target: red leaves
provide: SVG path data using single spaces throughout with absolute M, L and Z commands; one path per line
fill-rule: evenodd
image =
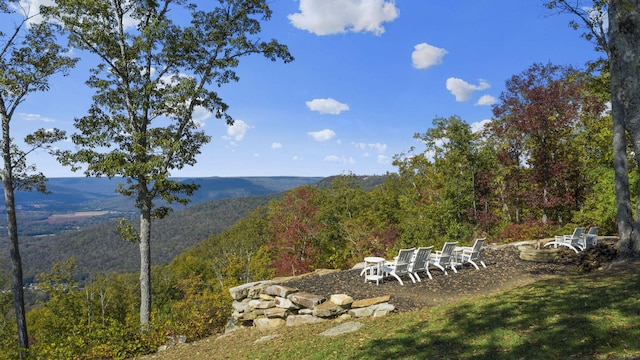
M 523 202 L 535 209 L 570 208 L 584 195 L 581 191 L 584 187 L 582 174 L 586 166 L 581 160 L 584 151 L 574 140 L 584 129 L 580 126 L 584 117 L 597 117 L 604 108 L 595 96 L 590 95 L 587 91 L 585 75 L 570 67 L 563 67 L 550 64 L 534 64 L 529 69 L 507 81 L 506 90 L 500 97 L 500 103 L 493 107 L 493 111 L 496 118 L 486 132 L 499 144 L 498 159 L 505 168 L 504 178 L 507 200 L 514 208 L 518 208 Z
M 270 218 L 275 242 L 271 244 L 274 254 L 274 261 L 273 265 L 276 269 L 276 276 L 288 275 L 294 275 L 311 271 L 311 264 L 317 251 L 317 244 L 321 229 L 321 225 L 317 218 L 321 208 L 318 202 L 320 190 L 312 186 L 302 186 L 286 193 L 282 201 L 272 210 Z

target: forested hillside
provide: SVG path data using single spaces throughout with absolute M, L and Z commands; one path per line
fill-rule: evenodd
M 432 127 L 414 137 L 423 148 L 413 147 L 393 158 L 398 171 L 379 178 L 348 175 L 327 179 L 317 186 L 301 185 L 271 198 L 258 197 L 246 208 L 232 200 L 197 205 L 172 215 L 166 223 L 157 222 L 152 239 L 156 265 L 170 260 L 168 253 L 180 253 L 166 264 L 154 266 L 152 273 L 153 325 L 149 333 L 141 333 L 136 319 L 139 296 L 135 268 L 139 254 L 135 246 L 116 239 L 113 227 L 101 227 L 92 233 L 78 233 L 66 243 L 46 240 L 49 247 L 30 261 L 52 262 L 42 259 L 78 247 L 85 255 L 52 265 L 51 270 L 36 279 L 39 290 L 49 300 L 31 311 L 28 318 L 35 341 L 32 351 L 43 354 L 63 353 L 81 357 L 109 357 L 116 352 L 123 358 L 153 351 L 166 340 L 166 334 L 178 334 L 194 340 L 222 330 L 232 310 L 228 288 L 247 282 L 300 274 L 320 268 L 348 269 L 370 255 L 393 258 L 399 249 L 423 246 L 441 247 L 445 241 L 456 241 L 461 245 L 471 244 L 474 238 L 486 237 L 489 243 L 504 243 L 519 240 L 538 239 L 571 232 L 575 226 L 600 225 L 600 235 L 613 235 L 616 230 L 615 192 L 613 182 L 610 118 L 604 110 L 605 89 L 587 75 L 569 67 L 536 64 L 507 82 L 507 90 L 493 108 L 495 117 L 479 132 L 458 116 L 432 119 Z M 133 268 L 132 273 L 92 276 L 80 285 L 76 279 L 88 276 L 87 265 L 99 258 Z M 233 225 L 214 233 L 204 228 L 228 218 Z M 212 205 L 218 215 L 196 209 Z M 69 334 L 64 340 L 58 334 Z
M 21 218 L 26 220 L 58 214 L 71 212 L 105 210 L 125 213 L 135 211 L 132 199 L 123 196 L 115 192 L 117 186 L 124 181 L 120 178 L 111 178 L 75 177 L 71 178 L 51 178 L 47 180 L 47 195 L 39 192 L 21 191 L 16 191 L 16 200 Z M 286 177 L 237 177 L 179 178 L 180 182 L 194 183 L 200 186 L 191 198 L 190 205 L 226 198 L 241 197 L 270 194 L 284 191 L 305 184 L 313 184 L 323 179 L 319 177 Z M 22 231 L 29 227 L 29 222 L 20 227 Z M 0 225 L 6 225 L 6 219 L 0 218 Z M 4 202 L 1 202 L 0 209 L 4 210 Z M 176 208 L 181 209 L 183 205 Z
M 77 265 L 76 274 L 77 278 L 84 278 L 104 272 L 129 272 L 136 271 L 140 261 L 137 256 L 138 248 L 136 244 L 122 240 L 117 231 L 117 221 L 111 221 L 77 231 L 53 236 L 29 238 L 24 244 L 22 251 L 26 281 L 32 280 L 36 274 L 48 271 L 52 265 L 74 257 Z M 258 196 L 226 199 L 202 203 L 174 213 L 164 219 L 155 221 L 153 230 L 154 246 L 152 250 L 152 264 L 163 264 L 194 244 L 212 235 L 225 230 L 259 205 L 265 205 L 277 195 Z
M 102 272 L 128 272 L 137 270 L 138 258 L 129 254 L 137 252 L 137 245 L 123 241 L 116 230 L 118 219 L 134 217 L 134 209 L 132 200 L 114 192 L 119 179 L 73 178 L 55 178 L 49 180 L 48 188 L 51 193 L 46 195 L 35 192 L 19 192 L 19 212 L 23 262 L 25 281 L 30 283 L 36 274 L 48 271 L 53 264 L 75 256 L 78 266 L 76 274 L 81 279 Z M 189 246 L 229 227 L 257 206 L 264 205 L 278 193 L 303 184 L 313 184 L 322 179 L 311 177 L 275 177 L 219 178 L 205 178 L 183 179 L 200 185 L 188 207 L 180 206 L 167 218 L 156 221 L 153 228 L 154 244 L 152 251 L 152 264 L 166 263 Z M 63 217 L 59 215 L 80 211 L 91 212 L 102 211 L 103 215 Z M 0 252 L 4 258 L 8 258 L 8 243 L 2 235 L 0 239 Z M 6 218 L 1 218 L 0 223 L 5 227 Z

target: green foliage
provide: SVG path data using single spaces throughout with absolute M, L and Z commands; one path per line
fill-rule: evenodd
M 399 201 L 403 214 L 401 221 L 401 243 L 403 247 L 421 245 L 426 241 L 438 247 L 446 241 L 465 239 L 473 236 L 474 230 L 479 221 L 476 206 L 476 194 L 478 173 L 482 170 L 482 163 L 478 154 L 479 146 L 479 137 L 471 131 L 470 126 L 457 116 L 446 118 L 437 118 L 433 120 L 434 127 L 423 134 L 417 134 L 413 137 L 425 144 L 425 150 L 416 154 L 414 148 L 410 149 L 409 154 L 401 154 L 396 156 L 394 163 L 399 169 L 402 192 L 399 196 Z
M 18 352 L 17 329 L 17 325 L 13 313 L 13 295 L 10 289 L 10 279 L 9 274 L 3 271 L 0 271 L 0 347 L 3 351 L 0 355 L 0 360 L 15 359 Z
M 3 0 L 0 9 L 4 31 L 0 31 L 0 119 L 1 130 L 0 145 L 2 161 L 0 168 L 0 179 L 3 185 L 8 234 L 12 249 L 10 253 L 13 268 L 12 289 L 14 295 L 14 307 L 20 352 L 19 357 L 23 358 L 29 346 L 28 334 L 26 326 L 22 266 L 22 261 L 19 255 L 18 229 L 14 191 L 21 190 L 46 192 L 45 179 L 43 173 L 36 173 L 36 167 L 27 162 L 28 154 L 38 149 L 43 149 L 48 152 L 53 152 L 52 144 L 65 138 L 65 132 L 57 129 L 48 130 L 40 129 L 25 138 L 25 151 L 17 146 L 10 131 L 12 118 L 18 108 L 30 94 L 49 90 L 49 78 L 58 73 L 66 74 L 75 64 L 77 59 L 69 56 L 69 51 L 59 44 L 55 34 L 58 25 L 49 22 L 29 23 L 29 18 L 25 12 L 13 17 L 15 7 Z
M 371 254 L 392 259 L 400 248 L 441 245 L 450 240 L 469 245 L 475 237 L 489 236 L 491 242 L 506 242 L 544 238 L 572 231 L 575 226 L 599 225 L 602 234 L 615 232 L 615 212 L 612 173 L 607 163 L 612 157 L 604 143 L 612 139 L 606 125 L 608 117 L 586 112 L 564 118 L 559 112 L 549 119 L 558 129 L 544 134 L 544 126 L 525 130 L 511 123 L 511 116 L 493 120 L 493 126 L 504 127 L 512 138 L 488 137 L 472 132 L 470 126 L 457 116 L 434 119 L 432 130 L 414 136 L 425 148 L 420 150 L 413 148 L 395 158 L 398 174 L 389 174 L 373 185 L 354 175 L 340 176 L 325 180 L 321 186 L 300 186 L 271 199 L 267 207 L 265 198 L 247 205 L 240 205 L 234 200 L 220 207 L 224 215 L 237 220 L 234 225 L 212 235 L 183 252 L 167 265 L 155 266 L 151 269 L 154 303 L 148 332 L 141 332 L 136 320 L 136 309 L 140 304 L 134 274 L 93 277 L 82 288 L 76 287 L 73 272 L 76 266 L 70 261 L 54 266 L 52 272 L 40 277 L 40 286 L 49 298 L 29 314 L 35 343 L 32 353 L 46 357 L 104 358 L 126 358 L 152 351 L 168 337 L 184 335 L 193 340 L 221 331 L 231 311 L 228 288 L 244 283 L 325 268 L 349 268 Z M 575 162 L 559 176 L 571 201 L 552 207 L 554 216 L 544 223 L 540 218 L 540 202 L 529 202 L 537 176 L 533 172 L 537 141 L 546 136 L 554 157 L 563 156 Z M 187 208 L 177 222 L 157 222 L 158 231 L 178 237 L 203 224 L 220 220 L 215 216 L 201 216 Z M 599 94 L 597 89 L 584 87 L 585 96 Z M 139 230 L 130 225 L 127 230 L 135 237 Z M 519 141 L 530 141 L 523 148 Z
M 588 171 L 588 175 L 592 182 L 591 190 L 587 195 L 582 209 L 574 214 L 574 222 L 582 224 L 593 225 L 598 225 L 600 228 L 599 232 L 602 234 L 614 234 L 618 231 L 614 178 L 613 169 L 602 166 L 595 166 Z M 630 185 L 633 188 L 637 188 L 638 180 L 638 175 L 636 170 L 629 173 Z M 635 201 L 637 195 L 631 200 Z
M 100 277 L 85 284 L 83 288 L 78 287 L 73 275 L 76 263 L 71 259 L 66 262 L 55 264 L 50 273 L 39 275 L 38 289 L 47 295 L 47 299 L 29 312 L 27 318 L 33 341 L 30 352 L 34 356 L 41 358 L 112 359 L 123 359 L 150 352 L 165 340 L 159 336 L 157 331 L 141 332 L 135 315 L 136 301 L 135 278 L 119 275 Z
M 184 336 L 193 341 L 220 331 L 226 322 L 231 304 L 231 299 L 228 294 L 228 288 L 218 289 L 214 284 L 208 285 L 198 276 L 189 278 L 181 278 L 175 284 L 176 289 L 180 292 L 180 298 L 172 302 L 170 310 L 157 315 L 155 321 L 160 324 L 164 331 L 171 336 Z
M 86 176 L 122 176 L 126 181 L 117 188 L 117 192 L 134 199 L 140 214 L 139 239 L 142 269 L 148 269 L 150 264 L 151 220 L 164 218 L 172 210 L 165 203 L 187 204 L 198 185 L 170 178 L 171 172 L 196 163 L 196 157 L 210 138 L 202 129 L 201 124 L 193 118 L 194 111 L 201 108 L 230 125 L 234 119 L 227 113 L 228 107 L 211 84 L 219 86 L 239 80 L 235 70 L 244 56 L 260 54 L 271 60 L 294 61 L 287 48 L 275 40 L 263 41 L 260 37 L 260 21 L 270 19 L 271 13 L 266 0 L 222 0 L 218 5 L 187 3 L 183 1 L 141 2 L 57 0 L 55 6 L 41 7 L 45 18 L 62 26 L 70 45 L 96 55 L 100 62 L 94 65 L 87 83 L 94 90 L 93 103 L 85 116 L 75 119 L 76 132 L 71 138 L 78 149 L 59 152 L 59 161 L 75 170 L 85 165 Z M 151 304 L 149 270 L 143 270 L 140 277 L 141 300 L 140 307 L 140 321 L 143 326 L 148 323 Z M 191 21 L 181 22 L 171 16 L 176 13 L 186 13 Z M 129 238 L 132 233 L 130 226 L 122 233 Z M 136 23 L 134 28 L 127 27 L 129 21 Z

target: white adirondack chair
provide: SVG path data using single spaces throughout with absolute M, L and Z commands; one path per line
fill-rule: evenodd
M 444 272 L 445 275 L 447 275 L 446 266 L 450 267 L 457 274 L 456 265 L 459 264 L 455 261 L 454 252 L 457 242 L 447 242 L 443 245 L 443 249 L 431 254 L 429 258 L 429 263 L 435 266 Z
M 587 233 L 583 234 L 580 238 L 578 242 L 578 245 L 582 251 L 588 248 L 597 244 L 597 233 L 600 227 L 596 226 L 592 226 L 594 227 L 590 227 Z
M 472 247 L 459 247 L 455 250 L 458 258 L 462 264 L 468 263 L 475 267 L 475 268 L 479 270 L 478 263 L 485 268 L 487 267 L 481 257 L 482 253 L 482 247 L 484 242 L 486 238 L 477 239 Z
M 429 264 L 428 259 L 434 247 L 430 246 L 431 247 L 420 247 L 416 250 L 412 260 L 409 266 L 409 272 L 413 275 L 416 280 L 421 281 L 418 272 L 422 271 L 426 272 L 427 276 L 432 280 L 432 276 L 429 270 Z
M 555 236 L 554 240 L 544 245 L 545 247 L 553 245 L 556 249 L 559 245 L 560 246 L 568 247 L 578 254 L 580 247 L 580 238 L 584 231 L 584 227 L 576 227 L 572 235 L 565 235 Z
M 398 255 L 393 262 L 389 262 L 384 265 L 383 270 L 386 275 L 392 276 L 398 280 L 402 286 L 404 282 L 401 280 L 400 275 L 408 275 L 415 284 L 413 276 L 409 271 L 409 267 L 415 248 L 409 249 L 401 249 Z

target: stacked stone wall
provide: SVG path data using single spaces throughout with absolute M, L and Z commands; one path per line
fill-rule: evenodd
M 328 299 L 322 296 L 305 292 L 271 281 L 261 281 L 241 285 L 230 289 L 230 295 L 234 299 L 232 315 L 224 332 L 229 332 L 241 327 L 254 327 L 265 330 L 286 326 L 297 326 L 337 319 L 344 320 L 355 318 L 384 316 L 396 309 L 389 303 L 390 297 L 389 295 L 374 298 L 355 300 L 347 294 L 332 294 Z

